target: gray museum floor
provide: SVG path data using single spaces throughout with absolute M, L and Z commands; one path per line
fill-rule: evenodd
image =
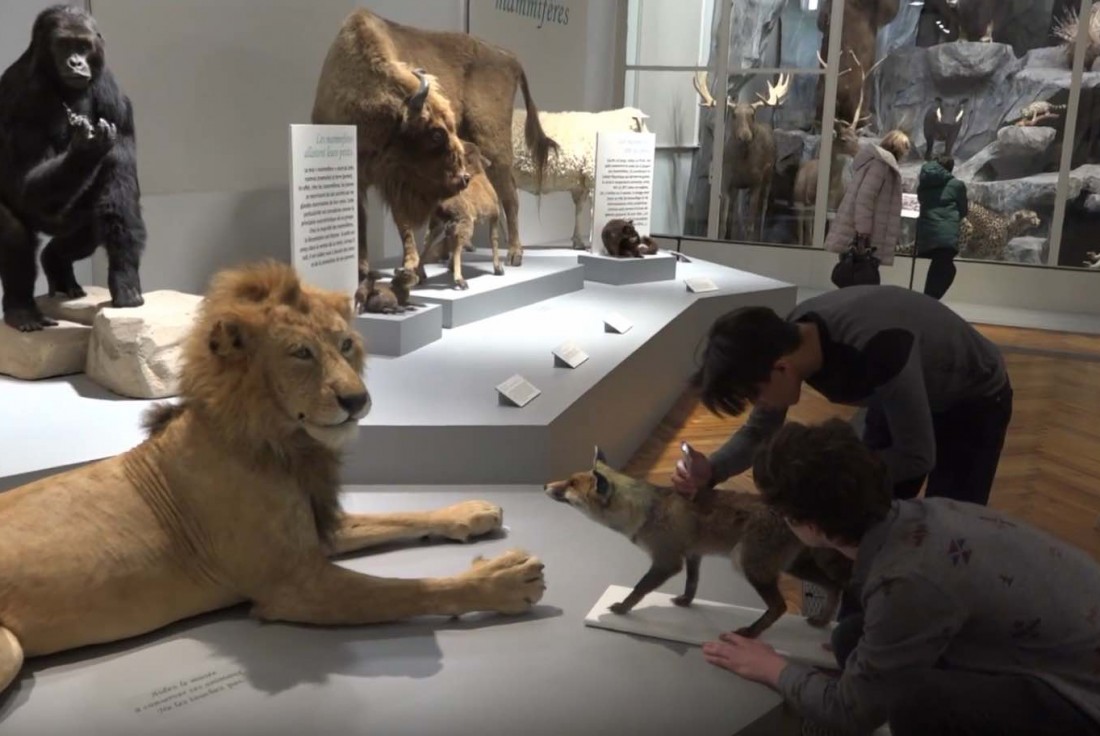
M 796 289 L 791 285 L 695 259 L 676 265 L 676 279 L 622 286 L 587 281 L 579 288 L 443 330 L 439 340 L 399 357 L 371 356 L 366 376 L 375 403 L 345 461 L 346 509 L 357 511 L 424 509 L 470 498 L 485 498 L 504 507 L 506 533 L 468 545 L 424 543 L 346 558 L 340 563 L 378 576 L 443 576 L 464 570 L 474 557 L 523 546 L 545 561 L 548 592 L 530 616 L 481 616 L 333 629 L 257 623 L 243 607 L 186 621 L 138 639 L 30 661 L 11 689 L 0 697 L 0 733 L 27 736 L 63 733 L 100 734 L 515 734 L 610 733 L 781 734 L 793 726 L 775 693 L 706 664 L 698 647 L 584 626 L 585 616 L 610 585 L 633 586 L 648 567 L 648 558 L 625 539 L 544 496 L 540 484 L 588 466 L 596 442 L 617 465 L 632 455 L 680 395 L 708 326 L 719 314 L 744 304 L 767 304 L 780 311 L 794 306 Z M 140 416 L 150 402 L 118 398 L 78 375 L 30 383 L 0 377 L 0 419 L 9 451 L 0 457 L 0 490 L 125 450 L 141 441 Z M 698 598 L 756 608 L 763 604 L 742 577 L 720 558 L 704 564 Z M 543 392 L 523 409 L 499 404 L 494 387 L 518 372 Z M 531 248 L 525 261 L 552 275 L 577 267 L 576 251 Z M 577 368 L 555 367 L 551 350 L 571 339 L 591 357 Z M 617 311 L 633 324 L 623 335 L 605 331 L 604 321 Z M 701 276 L 713 280 L 716 290 L 692 294 L 683 280 Z M 679 575 L 660 589 L 677 594 L 684 581 Z
M 467 544 L 427 542 L 344 558 L 341 564 L 370 574 L 403 577 L 448 575 L 463 571 L 476 555 L 491 556 L 518 546 L 537 554 L 546 565 L 547 591 L 531 614 L 515 617 L 476 615 L 456 620 L 434 619 L 371 627 L 317 628 L 255 622 L 243 607 L 195 619 L 131 641 L 33 660 L 0 701 L 0 733 L 24 736 L 76 733 L 99 736 L 309 734 L 320 736 L 356 734 L 694 734 L 784 734 L 779 696 L 706 663 L 699 648 L 586 627 L 583 618 L 610 583 L 632 586 L 649 565 L 646 556 L 618 534 L 594 524 L 532 486 L 379 489 L 359 486 L 346 489 L 344 508 L 359 512 L 428 509 L 475 497 L 502 505 L 506 531 L 498 536 Z M 759 598 L 727 562 L 713 557 L 702 564 L 699 598 L 760 607 Z M 680 575 L 660 590 L 680 593 Z

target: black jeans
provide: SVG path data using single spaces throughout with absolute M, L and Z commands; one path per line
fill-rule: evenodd
M 1078 708 L 1041 680 L 1025 675 L 992 674 L 936 667 L 913 677 L 913 687 L 889 707 L 888 723 L 893 736 L 1067 736 L 1100 736 L 1100 725 L 1092 721 Z M 832 633 L 834 652 L 842 668 L 862 635 L 862 616 L 857 614 L 840 622 Z
M 927 477 L 926 497 L 942 496 L 956 500 L 985 505 L 988 501 L 1012 412 L 1013 390 L 1006 378 L 1005 386 L 994 395 L 963 401 L 947 410 L 932 415 L 936 449 L 935 467 Z M 890 433 L 881 406 L 868 406 L 864 431 L 864 442 L 873 449 L 882 449 L 891 446 Z M 894 498 L 911 499 L 917 495 L 925 480 L 924 476 L 895 483 Z
M 932 250 L 928 255 L 931 260 L 925 282 L 924 293 L 938 300 L 942 298 L 953 282 L 956 274 L 956 268 L 954 264 L 956 253 L 953 249 L 947 248 Z

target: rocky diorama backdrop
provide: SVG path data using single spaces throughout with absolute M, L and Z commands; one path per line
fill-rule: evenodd
M 873 118 L 860 135 L 874 140 L 895 126 L 905 129 L 913 140 L 913 153 L 903 165 L 906 192 L 914 192 L 925 149 L 924 118 L 939 97 L 949 104 L 967 100 L 954 152 L 957 175 L 967 183 L 971 200 L 989 209 L 997 221 L 1006 223 L 1015 211 L 1034 211 L 1041 223 L 1025 232 L 1006 231 L 988 218 L 975 222 L 983 237 L 1004 239 L 963 255 L 1039 264 L 1046 260 L 1071 75 L 1070 58 L 1053 29 L 1067 11 L 1065 0 L 959 0 L 960 7 L 993 22 L 992 42 L 958 40 L 967 34 L 936 15 L 936 2 L 917 6 L 901 3 L 895 18 L 878 32 L 876 58 L 882 61 L 867 86 Z M 736 0 L 731 8 L 730 69 L 789 67 L 815 69 L 823 41 L 816 13 L 829 11 L 825 1 L 818 11 L 805 11 L 801 0 Z M 815 97 L 819 74 L 795 75 L 787 101 L 778 111 L 761 110 L 757 116 L 775 128 L 776 168 L 763 243 L 797 243 L 792 189 L 798 169 L 805 161 L 816 158 L 820 136 Z M 1090 232 L 1100 220 L 1100 62 L 1085 70 L 1073 146 L 1068 205 L 1058 265 L 1081 266 L 1087 251 L 1096 250 Z M 710 187 L 707 171 L 713 145 L 714 114 L 701 115 L 699 150 L 692 169 L 684 227 L 685 234 L 705 235 Z M 749 101 L 766 88 L 766 75 L 730 74 L 729 95 Z M 717 55 L 716 34 L 711 40 L 712 69 Z

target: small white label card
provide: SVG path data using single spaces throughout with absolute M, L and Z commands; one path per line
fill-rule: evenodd
M 582 350 L 574 341 L 568 341 L 558 346 L 552 351 L 555 358 L 555 364 L 561 366 L 572 368 L 578 367 L 589 359 L 589 355 Z
M 689 292 L 700 293 L 719 290 L 717 286 L 709 277 L 693 277 L 685 279 L 685 283 Z
M 624 316 L 618 312 L 614 312 L 604 319 L 605 331 L 621 334 L 626 334 L 634 325 Z
M 542 392 L 518 373 L 511 377 L 496 387 L 501 402 L 511 404 L 522 408 Z
M 919 199 L 917 194 L 901 193 L 902 201 L 901 218 L 915 219 L 919 218 L 920 212 L 920 206 Z

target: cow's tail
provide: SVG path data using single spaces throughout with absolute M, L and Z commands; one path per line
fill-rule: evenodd
M 537 108 L 532 98 L 525 72 L 520 68 L 519 81 L 526 108 L 525 135 L 525 141 L 534 161 L 535 167 L 536 192 L 541 195 L 545 169 L 551 151 L 559 148 L 557 142 L 547 136 L 541 125 Z

